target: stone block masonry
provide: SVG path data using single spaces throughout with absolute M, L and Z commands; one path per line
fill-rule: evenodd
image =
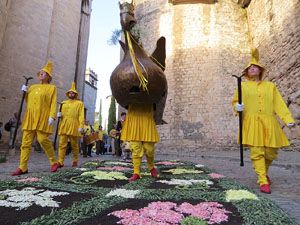
M 153 52 L 157 41 L 160 36 L 165 36 L 167 41 L 166 46 L 167 50 L 166 69 L 165 73 L 168 81 L 169 90 L 164 119 L 169 124 L 158 127 L 162 142 L 157 144 L 157 150 L 162 151 L 188 151 L 193 148 L 225 149 L 237 148 L 238 119 L 234 114 L 231 103 L 237 85 L 236 80 L 230 75 L 234 74 L 239 75 L 249 62 L 250 58 L 250 43 L 247 20 L 246 10 L 242 9 L 235 1 L 219 1 L 214 4 L 190 4 L 174 5 L 162 0 L 136 0 L 136 15 L 139 25 L 144 32 L 142 40 L 144 47 L 149 53 Z M 280 1 L 268 1 L 268 3 L 258 0 L 251 3 L 249 7 L 250 24 L 255 46 L 259 48 L 261 56 L 261 62 L 268 70 L 266 79 L 276 83 L 299 125 L 299 95 L 295 94 L 299 89 L 299 62 L 295 59 L 299 58 L 299 12 L 299 1 L 291 1 L 287 4 Z M 295 150 L 300 148 L 298 141 L 300 135 L 300 131 L 297 127 L 292 130 L 285 130 Z

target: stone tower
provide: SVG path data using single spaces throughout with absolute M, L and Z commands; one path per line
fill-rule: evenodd
M 79 94 L 79 98 L 83 101 L 84 95 L 85 73 L 91 8 L 92 0 L 70 0 L 66 1 L 54 0 L 47 0 L 43 1 L 35 0 L 25 1 L 17 0 L 13 1 L 9 0 L 0 0 L 0 120 L 4 122 L 8 121 L 13 114 L 19 110 L 22 93 L 21 88 L 25 81 L 24 76 L 34 78 L 29 85 L 38 83 L 37 73 L 45 64 L 50 59 L 53 63 L 53 83 L 57 88 L 58 93 L 57 98 L 59 102 L 65 99 L 65 92 L 70 89 L 72 81 L 76 81 L 76 88 Z
M 144 33 L 142 40 L 145 49 L 150 53 L 154 51 L 156 40 L 161 36 L 165 36 L 167 41 L 166 45 L 167 56 L 165 73 L 168 81 L 169 90 L 164 119 L 168 124 L 159 127 L 161 141 L 157 146 L 160 151 L 188 151 L 215 148 L 231 148 L 238 147 L 236 143 L 238 128 L 238 120 L 235 116 L 231 103 L 236 87 L 236 79 L 230 75 L 234 74 L 239 75 L 249 62 L 250 58 L 250 43 L 252 38 L 254 46 L 259 48 L 261 57 L 260 61 L 267 69 L 266 79 L 275 82 L 282 94 L 298 124 L 300 123 L 299 89 L 300 83 L 300 66 L 299 62 L 300 50 L 299 44 L 300 24 L 299 1 L 294 0 L 285 5 L 282 1 L 274 0 L 265 1 L 261 0 L 252 1 L 249 6 L 249 1 L 228 0 L 224 1 L 204 0 L 135 0 L 136 6 L 135 14 L 139 24 Z M 284 128 L 292 144 L 300 146 L 297 142 L 300 135 L 300 130 L 297 126 L 291 134 L 287 128 Z M 247 15 L 246 6 L 248 6 L 248 19 Z

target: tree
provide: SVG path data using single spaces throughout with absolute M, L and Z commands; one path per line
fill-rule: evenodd
M 108 133 L 112 130 L 115 123 L 116 125 L 116 106 L 115 99 L 112 95 L 111 99 L 110 108 L 109 106 L 108 121 L 108 130 L 107 128 Z
M 99 125 L 102 125 L 102 99 L 100 99 L 100 104 L 99 113 L 99 117 L 98 122 L 99 120 Z
M 94 130 L 98 130 L 100 125 L 102 125 L 102 99 L 100 99 L 100 105 L 98 114 L 96 111 L 95 114 L 95 119 L 94 128 L 93 126 Z M 98 116 L 98 121 L 97 119 Z

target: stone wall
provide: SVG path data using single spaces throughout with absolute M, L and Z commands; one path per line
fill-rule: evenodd
M 9 8 L 10 0 L 0 0 L 0 47 L 1 49 L 2 41 L 6 27 L 7 19 Z
M 267 70 L 266 79 L 274 82 L 277 86 L 289 108 L 297 124 L 296 128 L 290 129 L 285 126 L 284 130 L 288 137 L 291 141 L 292 147 L 300 149 L 300 65 L 300 1 L 296 0 L 285 1 L 275 0 L 270 0 L 266 1 L 262 0 L 251 1 L 249 8 L 249 12 L 251 32 L 253 37 L 254 46 L 258 47 L 260 51 L 262 65 L 264 65 Z
M 136 0 L 136 17 L 144 33 L 142 40 L 145 48 L 150 54 L 154 51 L 156 40 L 161 36 L 165 36 L 167 40 L 166 46 L 167 50 L 166 69 L 165 73 L 168 81 L 169 91 L 164 115 L 164 119 L 169 124 L 158 127 L 161 138 L 161 142 L 156 147 L 161 151 L 195 151 L 214 148 L 219 149 L 238 148 L 236 141 L 238 130 L 238 119 L 234 115 L 231 103 L 233 95 L 236 89 L 236 79 L 230 75 L 234 74 L 239 75 L 250 61 L 250 43 L 246 11 L 239 6 L 236 1 L 220 1 L 214 4 L 193 4 L 173 5 L 164 0 Z M 278 86 L 295 117 L 299 118 L 299 101 L 296 97 L 299 85 L 299 60 L 299 12 L 299 1 L 290 1 L 286 4 L 281 1 L 262 1 L 251 1 L 249 12 L 251 18 L 257 18 L 251 20 L 251 27 L 254 37 L 254 42 L 264 56 L 261 61 L 268 68 L 272 68 L 266 78 L 274 81 Z M 299 137 L 299 131 L 296 127 L 294 134 L 287 133 L 293 143 Z M 271 21 L 260 20 L 261 17 L 271 19 Z M 268 55 L 271 51 L 272 57 Z M 285 59 L 285 63 L 280 60 Z
M 250 52 L 245 11 L 233 1 L 220 1 L 214 4 L 195 4 L 173 5 L 161 0 L 156 1 L 137 1 L 136 16 L 143 30 L 152 32 L 144 35 L 143 42 L 146 49 L 150 53 L 154 50 L 156 41 L 160 36 L 165 36 L 167 40 L 167 56 L 165 73 L 168 81 L 169 91 L 164 117 L 168 125 L 158 126 L 161 140 L 157 147 L 160 151 L 191 151 L 210 148 L 226 148 L 236 146 L 236 141 L 238 126 L 231 104 L 232 98 L 236 88 L 236 79 L 230 75 L 239 74 L 248 60 Z
M 22 1 L 21 0 L 9 1 L 9 7 L 3 12 L 3 5 L 6 1 L 1 0 L 0 29 L 0 39 L 2 43 L 0 50 L 0 120 L 5 122 L 11 117 L 14 112 L 19 110 L 22 94 L 21 87 L 25 81 L 24 76 L 28 77 L 31 76 L 35 79 L 31 80 L 29 85 L 39 83 L 36 73 L 44 66 L 48 59 L 53 62 L 53 79 L 52 83 L 57 87 L 57 100 L 60 101 L 66 99 L 65 92 L 70 89 L 72 81 L 74 81 L 76 69 L 78 48 L 78 38 L 82 5 L 81 1 L 75 0 L 62 1 L 54 0 L 50 0 L 42 1 L 38 0 Z M 6 14 L 6 19 L 5 30 L 2 21 L 4 21 Z M 88 36 L 80 42 L 88 42 Z M 23 115 L 26 110 L 26 104 L 24 104 Z M 85 55 L 86 60 L 86 49 L 81 54 Z M 84 71 L 82 75 L 84 83 Z
M 86 110 L 86 115 L 85 115 L 87 120 L 89 120 L 89 124 L 92 125 L 94 125 L 95 119 L 95 112 L 97 93 L 97 88 L 92 85 L 87 81 L 85 81 L 84 95 L 85 97 L 84 102 Z

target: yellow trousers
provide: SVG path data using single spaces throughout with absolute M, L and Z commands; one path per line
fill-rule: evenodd
M 136 174 L 140 176 L 141 178 L 140 172 L 140 168 L 143 155 L 145 153 L 148 165 L 148 169 L 151 170 L 154 168 L 154 162 L 155 146 L 155 142 L 148 142 L 134 141 L 130 141 L 130 149 L 132 153 L 132 157 L 134 170 L 134 174 Z
M 69 140 L 70 140 L 73 156 L 73 162 L 78 162 L 79 150 L 78 142 L 77 137 L 68 135 L 60 135 L 59 148 L 58 154 L 59 156 L 59 162 L 62 166 L 64 164 L 64 160 L 65 158 L 68 141 Z
M 272 163 L 272 161 L 276 159 L 278 154 L 278 149 L 276 148 L 263 147 L 259 147 L 249 146 L 250 152 L 250 156 L 254 170 L 258 176 L 258 180 L 257 182 L 260 186 L 264 184 L 268 184 L 267 177 L 269 168 Z
M 58 162 L 57 161 L 55 155 L 53 146 L 49 138 L 48 134 L 41 131 L 35 130 L 24 130 L 23 133 L 21 150 L 20 163 L 19 167 L 23 172 L 27 171 L 27 164 L 30 157 L 31 151 L 32 143 L 35 137 L 37 135 L 37 139 L 41 146 L 44 150 L 49 160 L 51 165 L 52 165 Z

